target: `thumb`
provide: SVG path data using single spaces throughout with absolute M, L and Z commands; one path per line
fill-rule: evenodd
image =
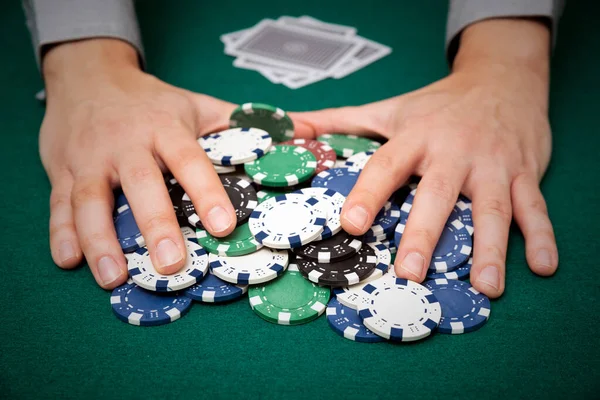
M 295 124 L 295 137 L 311 139 L 326 133 L 340 133 L 351 134 L 361 136 L 382 135 L 380 124 L 376 122 L 382 118 L 377 118 L 377 113 L 374 104 L 362 106 L 350 106 L 337 108 L 333 108 L 307 112 L 297 112 L 289 114 Z
M 186 91 L 188 96 L 192 102 L 196 112 L 196 125 L 200 136 L 204 135 L 208 133 L 216 132 L 228 129 L 230 115 L 237 106 L 236 104 L 230 103 L 207 95 Z

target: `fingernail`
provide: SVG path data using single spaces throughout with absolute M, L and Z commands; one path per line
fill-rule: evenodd
M 221 232 L 227 229 L 231 224 L 231 219 L 229 215 L 225 209 L 221 206 L 217 206 L 212 208 L 207 215 L 209 225 L 212 229 L 213 232 Z
M 161 267 L 167 267 L 177 263 L 182 259 L 182 255 L 176 244 L 170 239 L 162 239 L 157 246 L 156 251 L 156 255 Z
M 360 206 L 353 206 L 345 215 L 346 220 L 352 224 L 353 226 L 362 231 L 366 228 L 365 225 L 367 224 L 368 214 L 364 208 Z
M 99 260 L 98 265 L 98 271 L 100 279 L 104 285 L 108 285 L 121 277 L 122 271 L 112 257 L 108 256 L 104 256 Z
M 494 266 L 487 266 L 482 270 L 477 279 L 478 282 L 484 283 L 492 287 L 497 291 L 499 287 L 499 274 L 498 269 Z
M 414 252 L 408 254 L 401 263 L 400 268 L 409 273 L 413 275 L 416 279 L 420 279 L 422 271 L 424 267 L 424 262 L 425 260 L 423 256 L 418 253 Z
M 76 257 L 75 251 L 73 246 L 70 241 L 65 241 L 60 244 L 59 249 L 59 257 L 60 261 L 64 263 L 65 262 L 71 259 Z
M 540 249 L 542 250 L 539 250 L 536 256 L 535 261 L 536 265 L 550 269 L 551 267 L 552 269 L 552 259 L 549 251 L 545 249 Z

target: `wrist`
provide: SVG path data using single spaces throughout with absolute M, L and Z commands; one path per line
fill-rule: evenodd
M 457 71 L 477 66 L 487 65 L 492 68 L 519 69 L 526 69 L 544 79 L 548 79 L 551 36 L 548 27 L 539 21 L 528 19 L 506 19 L 485 20 L 474 24 L 466 28 L 462 34 L 459 49 L 452 69 Z
M 462 35 L 460 47 L 453 66 L 452 75 L 460 76 L 463 80 L 474 84 L 495 87 L 524 94 L 532 101 L 547 109 L 549 86 L 549 73 L 550 33 L 547 27 L 541 23 L 533 20 L 517 19 L 497 19 L 483 21 L 466 28 Z
M 133 71 L 140 71 L 137 52 L 132 46 L 125 42 L 115 39 L 89 39 L 60 44 L 50 49 L 46 54 L 43 61 L 42 69 L 48 93 L 56 92 L 65 87 L 79 88 L 88 86 L 96 82 L 101 84 L 119 75 Z

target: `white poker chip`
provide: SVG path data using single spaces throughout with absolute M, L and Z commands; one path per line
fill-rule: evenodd
M 389 340 L 406 342 L 419 340 L 429 336 L 438 325 L 441 318 L 441 305 L 429 289 L 415 282 L 399 278 L 393 280 L 382 278 L 366 284 L 362 289 L 358 307 L 358 313 L 365 326 L 376 334 Z
M 339 302 L 346 306 L 356 310 L 358 306 L 362 292 L 363 287 L 367 285 L 370 282 L 385 278 L 382 282 L 391 282 L 397 278 L 393 269 L 390 269 L 391 261 L 391 253 L 387 247 L 382 242 L 376 242 L 367 244 L 375 251 L 377 259 L 377 266 L 370 275 L 357 284 L 348 287 L 334 288 L 334 292 Z
M 236 167 L 234 166 L 225 166 L 221 165 L 213 164 L 214 168 L 218 175 L 219 174 L 227 174 L 231 173 L 236 172 Z
M 365 282 L 369 282 L 378 279 L 388 272 L 389 268 L 391 264 L 391 253 L 387 246 L 380 242 L 376 242 L 372 243 L 367 243 L 375 252 L 377 259 L 377 265 L 375 269 L 368 277 L 363 280 Z
M 267 248 L 263 248 L 255 252 L 241 256 L 232 257 L 216 255 L 211 253 L 209 257 L 209 263 L 212 273 L 219 278 L 227 282 L 240 285 L 259 284 L 273 280 L 282 274 L 288 266 L 289 258 L 288 252 Z
M 342 228 L 341 224 L 340 215 L 346 198 L 340 193 L 334 190 L 320 187 L 312 187 L 299 190 L 293 193 L 300 193 L 320 200 L 319 205 L 327 214 L 327 222 L 321 235 L 314 241 L 326 239 L 340 232 Z
M 293 193 L 270 198 L 258 205 L 252 213 L 248 222 L 251 232 L 259 243 L 272 248 L 281 249 L 288 249 L 302 246 L 318 238 L 322 233 L 327 221 L 327 213 L 320 205 L 321 200 L 303 194 Z
M 185 241 L 187 252 L 187 256 L 185 264 L 179 271 L 174 274 L 168 275 L 161 274 L 156 270 L 151 261 L 149 251 L 145 248 L 139 249 L 128 257 L 128 269 L 131 279 L 139 286 L 145 289 L 159 292 L 176 291 L 184 289 L 193 285 L 201 280 L 206 275 L 209 266 L 207 252 L 193 239 L 189 239 Z
M 198 139 L 198 142 L 202 147 L 213 164 L 227 166 L 231 166 L 245 163 L 256 159 L 263 156 L 270 148 L 272 144 L 272 138 L 266 131 L 256 128 L 233 128 L 205 136 Z
M 187 226 L 180 228 L 185 241 L 186 240 L 191 239 L 192 241 L 196 241 L 197 243 L 197 235 L 194 229 L 191 228 Z
M 364 151 L 366 152 L 361 152 L 354 154 L 345 160 L 343 167 L 348 167 L 348 168 L 352 167 L 356 168 L 363 169 L 372 156 L 376 152 L 372 151 Z
M 346 164 L 346 160 L 344 159 L 337 159 L 334 164 L 332 168 L 348 168 Z

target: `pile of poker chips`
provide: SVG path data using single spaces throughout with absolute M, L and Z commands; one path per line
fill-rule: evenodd
M 473 331 L 484 325 L 490 313 L 490 301 L 464 281 L 470 272 L 473 228 L 470 201 L 461 195 L 450 216 L 433 256 L 427 275 L 430 280 L 421 284 L 396 277 L 391 265 L 408 219 L 417 188 L 415 184 L 400 189 L 385 204 L 364 236 L 353 237 L 341 229 L 340 214 L 346 197 L 355 184 L 361 171 L 381 144 L 365 138 L 340 134 L 322 135 L 316 140 L 293 139 L 294 124 L 282 109 L 262 104 L 248 103 L 237 108 L 231 115 L 230 129 L 202 137 L 198 141 L 212 162 L 236 211 L 237 228 L 225 238 L 212 237 L 204 228 L 189 197 L 173 177 L 165 180 L 188 250 L 186 265 L 174 275 L 160 275 L 153 266 L 125 197 L 120 193 L 116 199 L 115 228 L 128 262 L 130 280 L 112 292 L 111 303 L 117 317 L 133 325 L 152 326 L 174 321 L 189 311 L 193 303 L 230 302 L 247 294 L 251 309 L 264 320 L 281 325 L 295 325 L 310 322 L 326 312 L 329 326 L 341 336 L 358 342 L 411 341 L 422 339 L 434 332 L 458 334 Z

